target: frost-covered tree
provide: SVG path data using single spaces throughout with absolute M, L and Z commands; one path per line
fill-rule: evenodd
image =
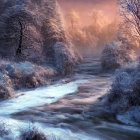
M 78 13 L 74 10 L 71 10 L 66 16 L 67 21 L 72 29 L 74 29 L 79 23 L 80 18 Z
M 137 58 L 135 53 L 131 47 L 126 43 L 119 40 L 120 41 L 115 41 L 111 43 L 107 44 L 102 53 L 101 61 L 102 67 L 105 70 L 113 70 L 120 67 L 125 66 L 126 66 L 132 62 L 136 60 L 136 58 Z
M 133 30 L 136 36 L 137 35 L 139 38 L 140 34 L 140 0 L 118 0 L 118 2 L 121 7 L 120 11 L 121 15 L 123 18 L 125 22 L 125 23 L 130 24 L 130 28 L 133 28 Z

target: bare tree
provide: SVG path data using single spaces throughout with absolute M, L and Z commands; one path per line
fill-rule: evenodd
M 126 23 L 131 25 L 131 28 L 133 28 L 135 33 L 135 36 L 136 34 L 139 38 L 140 34 L 140 0 L 118 0 L 119 5 L 121 6 L 121 10 L 120 11 L 121 15 Z

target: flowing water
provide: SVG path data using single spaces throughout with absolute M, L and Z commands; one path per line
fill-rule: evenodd
M 0 107 L 0 115 L 1 125 L 5 124 L 6 128 L 10 130 L 10 134 L 0 139 L 1 140 L 18 140 L 19 135 L 21 129 L 27 129 L 32 125 L 36 126 L 39 130 L 44 132 L 49 140 L 140 140 L 140 128 L 131 126 L 124 125 L 117 121 L 114 116 L 110 115 L 109 113 L 105 113 L 105 108 L 100 103 L 101 98 L 108 92 L 113 77 L 113 73 L 106 73 L 102 71 L 100 67 L 100 63 L 99 59 L 87 57 L 85 58 L 83 63 L 76 67 L 74 71 L 74 74 L 64 79 L 59 80 L 55 84 L 45 87 L 40 88 L 30 91 L 21 91 L 17 92 L 15 98 L 14 98 L 1 102 Z

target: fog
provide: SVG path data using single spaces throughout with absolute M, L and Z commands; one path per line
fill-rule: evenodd
M 79 12 L 79 13 L 82 18 L 82 19 L 86 19 L 81 21 L 84 23 L 82 24 L 87 24 L 88 21 L 89 23 L 90 18 L 89 20 L 88 13 L 93 9 L 103 10 L 104 13 L 111 18 L 112 16 L 116 15 L 118 11 L 117 12 L 118 6 L 117 8 L 116 0 L 75 0 L 77 1 L 71 0 L 58 0 L 58 3 L 59 1 L 61 7 L 65 14 L 66 14 L 72 9 L 73 9 Z
M 105 46 L 105 45 L 113 40 L 116 33 L 119 22 L 120 21 L 118 11 L 118 7 L 116 1 L 117 0 L 106 0 L 102 1 L 92 0 L 85 0 L 87 1 L 81 0 L 74 1 L 72 0 L 58 0 L 58 1 L 63 12 L 64 20 L 66 29 L 71 41 L 74 45 L 75 48 L 83 54 L 99 54 Z

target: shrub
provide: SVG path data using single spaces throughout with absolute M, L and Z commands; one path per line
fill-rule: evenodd
M 9 135 L 10 132 L 11 131 L 6 128 L 6 124 L 4 123 L 0 123 L 0 137 L 4 137 L 5 135 Z
M 39 130 L 35 127 L 30 127 L 27 129 L 25 129 L 21 131 L 20 138 L 22 140 L 47 140 L 47 139 L 44 133 Z
M 35 88 L 39 86 L 48 84 L 53 76 L 56 76 L 57 73 L 55 69 L 45 66 L 39 66 L 35 64 L 33 64 L 29 62 L 25 62 L 15 63 L 7 61 L 0 61 L 0 99 L 5 99 L 13 96 L 13 91 L 18 89 L 25 88 Z
M 106 45 L 105 49 L 103 50 L 101 60 L 102 68 L 106 70 L 112 70 L 128 64 L 137 58 L 136 57 L 136 56 L 134 52 L 131 48 L 126 46 L 126 44 L 121 43 L 123 42 L 117 41 L 115 41 L 111 43 Z
M 117 113 L 123 112 L 129 109 L 130 107 L 135 106 L 139 106 L 140 104 L 140 73 L 139 68 L 140 70 L 140 64 L 139 66 L 131 68 L 126 68 L 119 70 L 117 70 L 115 78 L 113 83 L 111 87 L 111 89 L 108 95 L 107 96 L 107 103 L 112 112 L 119 112 Z

